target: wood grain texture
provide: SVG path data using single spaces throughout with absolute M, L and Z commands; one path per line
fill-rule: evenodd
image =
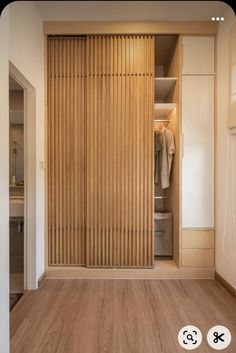
M 214 230 L 200 230 L 194 229 L 196 230 L 182 230 L 182 249 L 194 249 L 209 248 L 214 249 L 215 247 Z
M 47 159 L 48 215 L 48 256 L 49 265 L 85 265 L 85 143 L 85 103 L 86 75 L 85 68 L 86 41 L 84 37 L 56 37 L 48 37 L 48 111 L 47 142 L 48 154 Z
M 87 181 L 86 198 L 87 206 L 86 210 L 87 224 L 87 266 L 103 267 L 151 267 L 153 263 L 153 188 L 152 184 L 153 176 L 153 164 L 152 129 L 154 94 L 153 90 L 154 60 L 154 38 L 150 36 L 88 36 L 87 43 L 87 111 L 86 115 Z
M 124 21 L 123 22 L 119 21 L 86 21 L 44 21 L 43 28 L 44 34 L 51 35 L 79 35 L 83 34 L 86 35 L 91 34 L 95 35 L 100 34 L 106 35 L 115 34 L 119 35 L 122 34 L 144 35 L 151 34 L 149 35 L 158 34 L 176 34 L 174 33 L 183 34 L 214 34 L 218 32 L 218 22 L 200 21 L 150 21 L 146 22 Z
M 209 249 L 204 248 L 206 249 L 182 249 L 182 266 L 185 267 L 214 267 L 215 263 L 215 253 L 214 249 Z
M 153 152 L 152 129 L 154 96 L 153 87 L 154 61 L 154 40 L 152 36 L 92 36 L 86 37 L 50 36 L 48 42 L 48 199 L 48 243 L 49 265 L 83 265 L 99 267 L 151 267 L 153 263 Z
M 26 293 L 13 309 L 10 316 L 11 332 L 11 353 L 131 353 L 174 353 L 182 353 L 183 349 L 178 345 L 177 336 L 179 329 L 186 325 L 192 324 L 200 328 L 204 338 L 202 343 L 196 352 L 203 353 L 209 353 L 210 349 L 205 338 L 209 329 L 219 323 L 229 328 L 232 335 L 232 343 L 227 349 L 227 353 L 235 353 L 236 328 L 235 324 L 236 310 L 236 303 L 232 296 L 226 291 L 214 280 L 70 280 L 46 280 L 38 290 Z

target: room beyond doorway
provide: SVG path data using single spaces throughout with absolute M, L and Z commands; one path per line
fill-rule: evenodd
M 24 126 L 24 89 L 19 83 L 10 76 L 9 77 L 9 193 L 10 215 L 9 225 L 10 231 L 9 238 L 10 264 L 9 262 L 10 272 L 10 308 L 12 308 L 24 292 L 25 274 L 24 256 L 25 256 L 24 246 L 25 242 L 24 221 L 24 171 L 24 153 L 25 149 Z

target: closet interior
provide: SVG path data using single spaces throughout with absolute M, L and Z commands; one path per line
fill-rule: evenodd
M 154 115 L 154 259 L 174 259 L 177 265 L 179 258 L 179 133 L 180 129 L 179 122 L 180 121 L 178 112 L 179 102 L 180 61 L 179 36 L 175 35 L 159 35 L 155 37 L 155 92 Z

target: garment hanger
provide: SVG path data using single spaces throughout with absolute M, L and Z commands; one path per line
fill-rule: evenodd
M 156 133 L 160 133 L 164 131 L 164 128 L 166 128 L 170 120 L 162 119 L 155 119 L 154 122 L 154 130 Z

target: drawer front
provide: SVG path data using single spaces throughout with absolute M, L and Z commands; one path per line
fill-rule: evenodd
M 182 233 L 182 249 L 214 249 L 215 245 L 214 238 L 214 230 L 183 230 Z
M 185 267 L 214 267 L 214 249 L 183 249 L 182 252 L 182 266 Z

